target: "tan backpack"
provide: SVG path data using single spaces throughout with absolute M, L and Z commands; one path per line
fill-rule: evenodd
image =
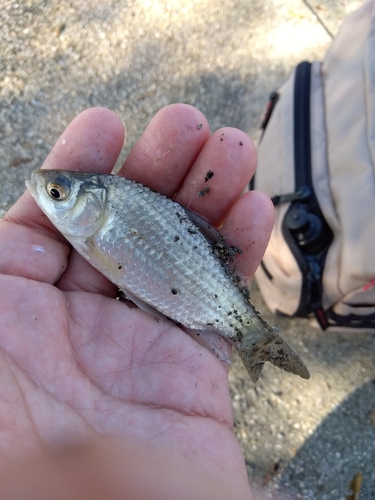
M 375 329 L 375 0 L 367 0 L 362 7 L 346 19 L 323 62 L 301 63 L 280 91 L 271 95 L 269 108 L 263 123 L 264 131 L 258 148 L 259 158 L 254 187 L 266 193 L 273 199 L 276 212 L 276 221 L 269 245 L 261 265 L 256 274 L 256 279 L 265 301 L 271 310 L 285 315 L 306 317 L 314 313 L 322 328 L 341 327 Z

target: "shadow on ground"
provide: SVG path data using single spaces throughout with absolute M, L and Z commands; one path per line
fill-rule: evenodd
M 297 490 L 307 497 L 339 499 L 350 493 L 349 486 L 354 475 L 359 472 L 364 474 L 360 499 L 375 500 L 375 476 L 369 477 L 366 473 L 369 467 L 375 468 L 375 378 L 356 390 L 326 417 L 309 438 L 305 442 L 284 470 L 278 482 L 281 487 L 291 492 Z M 363 457 L 364 452 L 367 457 L 368 462 L 363 464 Z M 327 497 L 327 489 L 331 496 Z

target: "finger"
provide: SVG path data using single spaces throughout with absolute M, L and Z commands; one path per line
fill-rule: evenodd
M 186 176 L 182 185 L 175 198 L 175 200 L 201 215 L 213 224 L 219 225 L 233 204 L 238 198 L 254 173 L 256 165 L 256 150 L 250 138 L 242 131 L 232 128 L 224 128 L 217 131 L 209 138 L 192 167 Z
M 88 109 L 82 112 L 73 120 L 54 146 L 42 167 L 48 169 L 62 168 L 68 170 L 75 170 L 91 172 L 110 173 L 121 151 L 124 141 L 124 127 L 119 117 L 111 111 L 105 108 L 101 108 L 97 107 Z
M 180 187 L 192 165 L 209 137 L 209 125 L 203 114 L 194 107 L 184 104 L 175 104 L 166 107 L 159 111 L 153 118 L 142 136 L 133 148 L 124 163 L 119 174 L 142 183 L 172 198 Z
M 56 282 L 68 266 L 68 258 L 70 251 L 69 246 L 47 235 L 36 231 L 32 228 L 4 220 L 0 222 L 0 274 L 4 274 L 14 276 L 21 276 L 30 279 L 40 281 L 44 281 L 52 284 Z
M 0 273 L 24 276 L 35 280 L 55 283 L 68 266 L 68 258 L 70 249 L 65 240 L 41 211 L 27 191 L 5 215 L 0 227 Z M 60 168 L 107 172 L 111 171 L 122 147 L 124 135 L 123 125 L 117 116 L 108 110 L 101 108 L 93 108 L 82 113 L 76 117 L 59 139 L 46 160 L 44 168 Z M 88 287 L 90 282 L 87 274 L 86 281 Z M 87 266 L 91 271 L 91 266 Z
M 227 239 L 227 244 L 237 246 L 242 253 L 236 256 L 236 263 L 241 271 L 247 279 L 253 276 L 262 259 L 268 244 L 274 223 L 274 208 L 272 202 L 267 196 L 260 192 L 254 191 L 250 191 L 240 198 L 231 209 L 226 218 L 220 231 Z

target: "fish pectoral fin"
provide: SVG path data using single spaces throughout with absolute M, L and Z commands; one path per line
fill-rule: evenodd
M 231 362 L 229 356 L 230 349 L 230 345 L 227 340 L 226 340 L 217 333 L 213 331 L 199 330 L 191 329 L 181 326 L 182 329 L 191 337 L 204 347 L 214 354 L 216 358 L 220 360 L 221 362 L 230 364 Z
M 310 374 L 307 368 L 300 358 L 292 348 L 276 333 L 268 332 L 257 341 L 248 347 L 242 344 L 236 346 L 239 355 L 253 382 L 257 381 L 259 377 L 265 361 L 268 361 L 277 367 L 306 379 L 310 379 Z
M 157 318 L 162 319 L 167 319 L 166 316 L 161 313 L 146 303 L 136 296 L 131 292 L 126 289 L 121 289 L 121 291 L 127 299 L 131 301 L 140 309 Z

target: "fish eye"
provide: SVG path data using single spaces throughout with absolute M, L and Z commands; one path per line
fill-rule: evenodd
M 47 185 L 47 191 L 50 197 L 57 201 L 61 201 L 66 199 L 70 195 L 71 184 L 68 178 L 60 175 L 60 176 L 54 178 L 49 181 Z

